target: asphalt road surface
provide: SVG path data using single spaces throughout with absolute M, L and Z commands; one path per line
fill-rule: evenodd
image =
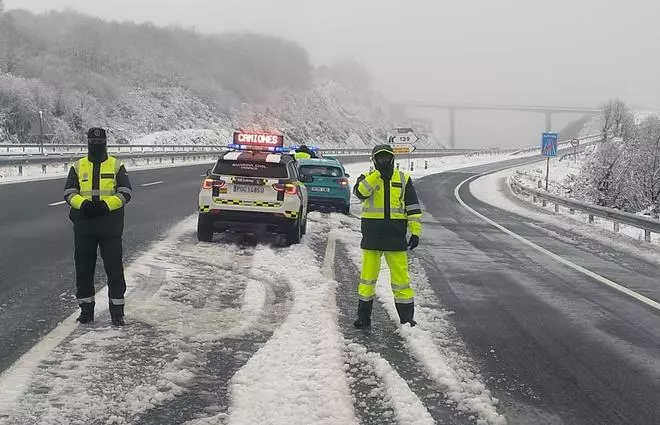
M 499 410 L 511 424 L 660 424 L 660 315 L 658 311 L 587 276 L 526 245 L 470 213 L 457 200 L 454 193 L 458 184 L 480 173 L 531 161 L 527 158 L 425 177 L 417 182 L 417 190 L 426 209 L 423 243 L 414 254 L 421 259 L 437 296 L 445 308 L 454 311 L 453 320 L 472 357 L 478 361 L 486 384 L 500 400 Z M 75 309 L 71 226 L 66 205 L 59 205 L 64 179 L 0 185 L 0 235 L 0 372 L 4 370 Z M 475 199 L 464 184 L 458 194 L 469 206 L 521 236 L 593 272 L 628 287 L 649 298 L 660 302 L 659 269 L 654 265 L 595 242 L 568 234 L 560 229 L 494 208 Z M 130 172 L 135 194 L 126 216 L 125 243 L 127 262 L 160 238 L 173 225 L 196 211 L 198 188 L 207 165 Z M 354 307 L 351 296 L 339 306 L 349 314 Z M 370 342 L 381 351 L 392 345 L 379 340 Z M 450 416 L 444 412 L 434 412 L 433 417 L 441 421 Z M 395 359 L 402 354 L 395 350 L 382 356 Z M 99 282 L 106 282 L 99 267 Z M 422 376 L 415 385 L 427 382 Z M 339 325 L 350 328 L 350 321 Z
M 455 323 L 475 358 L 479 359 L 488 384 L 501 401 L 500 410 L 510 423 L 531 424 L 659 424 L 660 418 L 660 312 L 577 271 L 526 245 L 467 211 L 455 198 L 455 188 L 472 175 L 503 166 L 495 164 L 456 172 L 443 173 L 423 179 L 417 184 L 420 197 L 432 219 L 425 224 L 423 249 L 418 253 L 437 294 L 447 308 L 456 312 Z M 660 271 L 657 266 L 589 240 L 579 239 L 563 231 L 501 210 L 479 201 L 472 196 L 467 185 L 463 185 L 458 194 L 467 204 L 482 214 L 521 236 L 571 261 L 656 301 L 660 301 Z
M 78 307 L 74 302 L 75 284 L 73 261 L 73 236 L 72 225 L 68 218 L 69 205 L 61 204 L 64 178 L 39 181 L 0 185 L 0 236 L 0 371 L 4 370 Z M 124 240 L 126 262 L 158 240 L 171 226 L 197 211 L 197 197 L 203 174 L 210 166 L 192 166 L 129 172 L 134 191 L 133 200 L 126 209 Z M 104 285 L 106 281 L 100 258 L 97 267 L 97 281 Z M 96 300 L 103 304 L 107 300 Z

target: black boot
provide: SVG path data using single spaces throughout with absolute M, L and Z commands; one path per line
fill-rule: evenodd
M 371 323 L 371 316 L 373 305 L 373 300 L 367 301 L 360 300 L 358 306 L 358 319 L 354 322 L 354 326 L 359 329 L 364 329 L 370 327 Z
M 402 324 L 409 323 L 412 328 L 417 324 L 414 318 L 414 303 L 395 303 L 396 309 L 400 318 L 400 323 Z
M 109 308 L 112 324 L 114 326 L 125 326 L 124 313 L 124 305 L 117 305 L 110 303 Z
M 94 321 L 94 310 L 95 304 L 94 302 L 88 303 L 83 302 L 79 304 L 81 310 L 80 314 L 76 320 L 82 324 L 89 323 Z

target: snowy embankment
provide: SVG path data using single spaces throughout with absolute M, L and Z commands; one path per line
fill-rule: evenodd
M 515 169 L 507 169 L 483 176 L 471 182 L 469 186 L 470 192 L 481 201 L 520 216 L 528 218 L 538 223 L 545 223 L 556 228 L 565 230 L 579 236 L 595 240 L 605 245 L 614 247 L 618 250 L 630 253 L 652 263 L 660 265 L 660 238 L 654 238 L 652 244 L 640 241 L 639 229 L 621 225 L 619 234 L 613 232 L 611 222 L 596 217 L 594 225 L 588 223 L 588 216 L 577 212 L 572 215 L 561 206 L 559 214 L 554 212 L 554 205 L 549 204 L 545 209 L 539 204 L 532 204 L 531 199 L 521 198 L 514 194 L 507 182 L 511 175 L 515 173 Z M 528 166 L 533 168 L 541 166 L 541 162 Z M 560 236 L 549 230 L 544 230 L 556 236 Z M 560 173 L 555 173 L 558 177 Z
M 566 197 L 570 190 L 569 182 L 574 181 L 574 177 L 579 174 L 582 166 L 588 155 L 583 153 L 576 158 L 567 158 L 563 160 L 556 158 L 550 160 L 550 171 L 548 181 L 548 191 L 554 195 Z M 545 161 L 524 166 L 508 171 L 509 176 L 525 186 L 533 188 L 545 188 L 546 166 Z M 555 205 L 547 202 L 546 211 L 551 214 L 580 223 L 589 223 L 589 214 L 576 211 L 571 215 L 569 208 L 559 206 L 559 212 L 554 211 Z M 638 241 L 644 241 L 644 230 L 620 223 L 618 232 Z M 614 226 L 613 221 L 595 216 L 593 225 L 614 233 Z M 539 208 L 544 208 L 541 203 L 534 204 L 532 198 L 516 195 L 520 199 L 535 205 Z M 657 234 L 652 240 L 653 244 L 660 246 L 660 238 Z

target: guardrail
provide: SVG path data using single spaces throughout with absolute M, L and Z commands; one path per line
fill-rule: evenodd
M 569 140 L 560 141 L 558 144 L 558 150 L 563 150 L 572 147 L 571 142 L 573 140 L 578 140 L 580 143 L 580 147 L 583 147 L 589 144 L 602 140 L 602 134 L 593 134 L 591 135 L 585 136 Z M 531 152 L 536 150 L 539 151 L 540 149 L 540 145 L 538 146 L 517 150 L 511 154 L 516 156 L 517 154 Z
M 537 202 L 538 198 L 543 201 L 543 206 L 546 206 L 548 201 L 555 204 L 555 212 L 559 212 L 559 206 L 569 207 L 569 211 L 572 215 L 575 211 L 581 211 L 587 213 L 589 217 L 589 223 L 594 225 L 594 216 L 613 221 L 613 228 L 614 232 L 618 232 L 620 223 L 644 230 L 645 235 L 644 238 L 646 242 L 651 242 L 651 233 L 660 233 L 660 220 L 648 217 L 638 215 L 600 206 L 593 205 L 583 202 L 551 194 L 542 190 L 532 188 L 523 184 L 516 180 L 513 176 L 509 176 L 508 181 L 509 185 L 515 193 L 534 197 L 532 202 Z
M 68 144 L 44 145 L 44 153 L 39 153 L 40 145 L 32 144 L 0 144 L 0 165 L 46 164 L 63 161 L 72 162 L 86 153 L 88 147 L 84 144 Z M 170 157 L 216 155 L 228 149 L 223 145 L 122 145 L 112 144 L 108 146 L 108 151 L 114 156 L 122 158 Z M 490 152 L 481 150 L 453 149 L 418 149 L 409 155 L 416 157 L 445 156 L 468 154 L 484 154 Z M 325 149 L 320 151 L 325 155 L 344 157 L 348 156 L 369 158 L 372 149 L 363 149 L 351 148 L 349 149 Z

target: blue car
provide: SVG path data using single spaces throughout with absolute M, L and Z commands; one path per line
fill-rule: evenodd
M 308 191 L 308 211 L 317 210 L 323 211 L 332 210 L 340 211 L 345 214 L 350 214 L 350 206 L 351 190 L 348 179 L 350 175 L 346 173 L 342 165 L 338 160 L 328 157 L 315 159 L 301 159 L 297 161 L 299 173 Z

